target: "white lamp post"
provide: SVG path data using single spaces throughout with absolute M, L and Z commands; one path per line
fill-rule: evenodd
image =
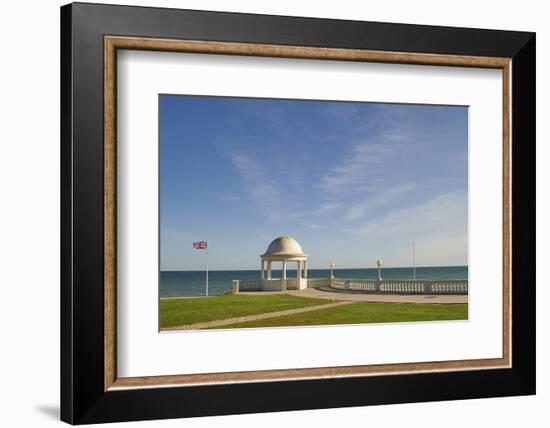
M 382 280 L 381 273 L 381 267 L 383 264 L 383 262 L 381 260 L 377 260 L 378 272 L 378 281 L 381 281 Z
M 330 263 L 331 271 L 331 279 L 334 278 L 333 271 L 335 265 L 334 262 L 332 262 Z

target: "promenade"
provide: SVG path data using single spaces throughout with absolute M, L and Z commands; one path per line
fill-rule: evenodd
M 315 298 L 320 298 L 339 301 L 362 302 L 399 303 L 446 304 L 451 304 L 468 303 L 468 295 L 419 295 L 373 294 L 367 294 L 355 292 L 333 291 L 325 291 L 324 289 L 310 288 L 302 290 L 287 290 L 285 293 L 290 295 Z M 251 295 L 257 295 L 257 292 L 241 292 L 238 294 Z M 282 292 L 262 292 L 262 294 L 279 294 Z

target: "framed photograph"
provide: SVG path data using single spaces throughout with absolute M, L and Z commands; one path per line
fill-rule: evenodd
M 534 33 L 87 4 L 76 4 L 61 7 L 62 155 L 61 420 L 75 424 L 535 394 L 535 39 Z

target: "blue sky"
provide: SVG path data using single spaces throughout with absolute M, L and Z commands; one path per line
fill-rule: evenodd
M 210 268 L 214 270 L 259 269 L 259 258 L 273 238 L 284 235 L 294 236 L 310 258 L 310 268 L 326 268 L 332 260 L 341 268 L 373 267 L 379 258 L 388 266 L 408 266 L 412 265 L 411 242 L 416 241 L 417 266 L 467 265 L 467 203 L 467 107 L 212 97 L 160 95 L 160 198 L 161 270 L 203 270 L 203 253 L 192 249 L 193 240 L 208 240 Z

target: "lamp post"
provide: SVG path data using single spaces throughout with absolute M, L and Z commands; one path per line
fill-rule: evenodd
M 380 260 L 376 260 L 378 261 L 376 262 L 378 267 L 378 281 L 380 281 L 382 280 L 381 273 L 381 267 L 383 264 L 384 263 Z
M 333 271 L 335 265 L 334 262 L 332 262 L 330 263 L 331 271 L 331 279 L 333 279 L 334 278 Z

